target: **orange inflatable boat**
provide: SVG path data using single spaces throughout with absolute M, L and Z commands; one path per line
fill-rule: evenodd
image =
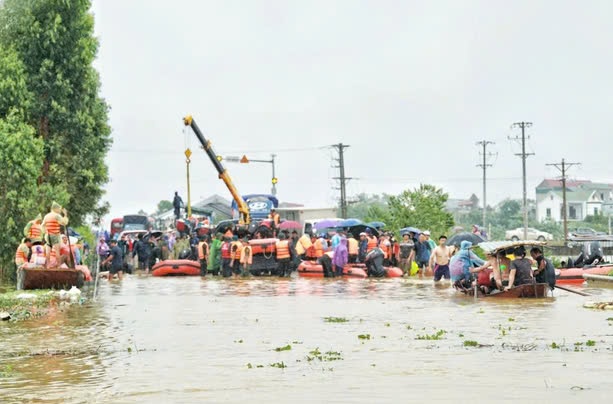
M 195 276 L 200 275 L 200 264 L 196 261 L 188 260 L 182 259 L 184 260 L 167 260 L 159 262 L 153 266 L 152 271 L 152 276 Z
M 297 272 L 300 277 L 306 277 L 323 278 L 324 274 L 323 267 L 315 261 L 302 261 L 298 268 Z M 347 264 L 343 269 L 343 277 L 356 278 L 366 278 L 368 277 L 366 268 L 364 264 Z M 403 273 L 400 268 L 392 267 L 385 267 L 386 277 L 402 277 Z
M 566 268 L 556 269 L 556 283 L 563 284 L 581 284 L 585 281 L 582 274 L 603 275 L 608 275 L 613 269 L 613 264 L 608 264 L 606 265 L 599 266 L 580 268 Z
M 252 249 L 253 261 L 250 269 L 250 273 L 255 276 L 269 275 L 275 271 L 277 267 L 276 256 L 276 244 L 279 240 L 275 238 L 269 238 L 265 239 L 253 239 L 248 242 Z

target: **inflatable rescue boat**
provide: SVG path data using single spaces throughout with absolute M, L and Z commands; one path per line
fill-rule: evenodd
M 302 261 L 297 270 L 299 276 L 303 277 L 324 278 L 324 273 L 323 266 L 315 261 Z M 368 278 L 367 271 L 365 264 L 347 264 L 343 269 L 343 277 L 354 278 Z M 384 267 L 387 278 L 398 277 L 402 277 L 403 273 L 401 269 L 396 267 Z
M 152 276 L 196 276 L 200 275 L 200 266 L 199 262 L 190 260 L 183 259 L 181 260 L 167 260 L 159 262 L 153 266 L 152 271 Z
M 613 264 L 606 264 L 608 265 L 595 266 L 591 267 L 575 268 L 566 268 L 556 269 L 556 283 L 563 284 L 582 284 L 585 280 L 583 277 L 584 274 L 597 275 L 608 275 L 613 269 Z

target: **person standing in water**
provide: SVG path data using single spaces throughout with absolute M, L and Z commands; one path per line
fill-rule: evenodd
M 449 268 L 450 254 L 449 249 L 446 245 L 447 237 L 443 235 L 439 237 L 439 245 L 434 248 L 430 257 L 429 266 L 434 269 L 434 281 L 437 282 L 444 278 L 447 280 L 450 280 L 450 272 Z

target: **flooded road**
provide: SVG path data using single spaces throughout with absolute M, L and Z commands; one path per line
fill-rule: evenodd
M 604 402 L 613 389 L 613 312 L 582 309 L 585 300 L 613 300 L 612 289 L 583 289 L 598 296 L 589 299 L 558 290 L 554 299 L 499 301 L 458 297 L 450 287 L 434 287 L 431 282 L 400 279 L 375 280 L 271 279 L 225 280 L 192 278 L 157 278 L 132 276 L 117 284 L 100 283 L 98 301 L 41 319 L 18 323 L 0 323 L 0 402 L 205 402 L 397 402 L 442 400 L 460 402 L 522 401 L 529 402 Z

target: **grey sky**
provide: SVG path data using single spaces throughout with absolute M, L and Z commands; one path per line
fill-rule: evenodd
M 508 196 L 520 198 L 522 190 L 519 146 L 506 138 L 520 133 L 509 128 L 517 120 L 533 121 L 527 150 L 537 154 L 528 159 L 529 198 L 540 179 L 558 174 L 544 164 L 565 159 L 584 163 L 570 172 L 574 177 L 605 181 L 612 178 L 610 164 L 613 100 L 613 57 L 610 50 L 613 4 L 608 1 L 277 1 L 220 1 L 96 0 L 93 9 L 101 45 L 97 65 L 101 75 L 103 94 L 112 107 L 110 118 L 115 142 L 108 159 L 112 181 L 107 187 L 113 217 L 144 209 L 151 212 L 159 199 L 170 199 L 176 189 L 186 198 L 185 161 L 183 154 L 187 141 L 194 151 L 191 167 L 193 200 L 215 193 L 230 197 L 191 131 L 184 135 L 181 117 L 190 112 L 220 153 L 268 159 L 270 151 L 278 151 L 279 198 L 283 201 L 302 202 L 310 206 L 331 206 L 335 199 L 331 150 L 316 148 L 340 142 L 352 145 L 346 152 L 347 174 L 361 179 L 350 182 L 348 193 L 396 193 L 424 182 L 441 186 L 453 197 L 467 197 L 474 192 L 481 198 L 481 178 L 476 141 L 485 139 L 497 142 L 490 150 L 500 154 L 489 172 L 489 201 L 494 203 Z M 240 193 L 270 192 L 270 165 L 227 165 Z

